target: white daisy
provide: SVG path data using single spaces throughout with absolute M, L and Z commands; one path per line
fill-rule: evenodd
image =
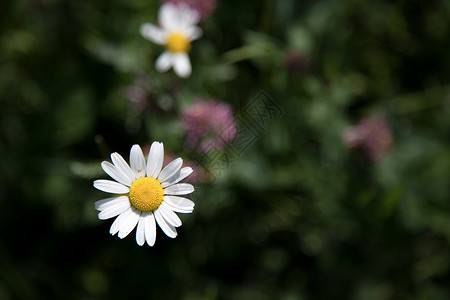
M 143 37 L 157 44 L 166 46 L 166 50 L 158 58 L 155 63 L 156 69 L 160 72 L 165 72 L 172 67 L 177 75 L 181 77 L 188 77 L 191 73 L 191 64 L 187 53 L 190 49 L 190 43 L 194 40 L 199 38 L 202 34 L 202 30 L 196 26 L 200 19 L 199 13 L 185 5 L 175 5 L 168 3 L 164 3 L 161 7 L 158 13 L 158 19 L 160 27 L 147 23 L 142 24 L 140 28 L 140 32 Z
M 115 196 L 95 202 L 95 208 L 100 211 L 98 215 L 99 219 L 107 219 L 118 216 L 113 223 L 110 229 L 112 235 L 118 233 L 119 238 L 125 238 L 137 225 L 136 238 L 137 244 L 141 246 L 146 242 L 150 246 L 154 246 L 156 235 L 156 222 L 166 235 L 172 238 L 177 236 L 176 227 L 181 226 L 182 222 L 175 213 L 192 213 L 195 204 L 190 200 L 179 196 L 192 193 L 195 188 L 189 183 L 178 183 L 193 172 L 192 168 L 188 167 L 181 168 L 183 162 L 181 158 L 175 159 L 162 169 L 164 154 L 163 144 L 159 142 L 152 142 L 147 162 L 139 145 L 134 145 L 130 152 L 130 165 L 117 153 L 111 153 L 112 164 L 104 160 L 101 165 L 104 171 L 116 181 L 100 179 L 94 181 L 94 187 L 102 191 L 115 194 Z

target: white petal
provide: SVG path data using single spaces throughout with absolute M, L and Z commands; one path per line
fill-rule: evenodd
M 164 194 L 167 195 L 183 195 L 191 193 L 194 191 L 194 187 L 190 184 L 186 183 L 180 183 L 168 187 L 164 189 Z
M 129 177 L 131 181 L 134 181 L 136 178 L 134 173 L 126 162 L 121 155 L 116 152 L 111 154 L 111 158 L 114 165 L 123 173 L 128 177 Z
M 152 24 L 149 23 L 145 23 L 140 26 L 140 32 L 143 37 L 157 44 L 164 45 L 166 41 L 165 40 L 165 31 Z
M 189 41 L 192 41 L 197 39 L 201 37 L 202 36 L 202 32 L 201 28 L 200 28 L 196 26 L 186 27 L 185 31 L 188 37 Z
M 177 158 L 168 164 L 160 173 L 157 178 L 159 182 L 163 182 L 167 179 L 170 178 L 177 173 L 180 169 L 182 165 L 183 161 L 181 158 Z
M 141 218 L 144 218 L 144 225 L 145 237 L 146 241 L 149 246 L 153 246 L 155 242 L 156 238 L 156 225 L 154 216 L 152 212 L 143 212 Z
M 101 165 L 103 169 L 110 177 L 123 184 L 127 186 L 131 186 L 132 180 L 127 176 L 118 168 L 116 167 L 112 164 L 106 161 L 102 161 Z
M 164 51 L 157 59 L 155 63 L 155 68 L 160 72 L 165 72 L 168 70 L 169 70 L 173 63 L 173 55 L 168 51 Z
M 158 20 L 161 26 L 165 29 L 174 29 L 178 27 L 177 12 L 178 7 L 173 6 L 175 5 L 168 3 L 164 3 L 160 8 L 158 14 Z
M 144 177 L 146 174 L 145 168 L 146 170 L 145 158 L 142 151 L 141 147 L 138 145 L 133 145 L 130 152 L 130 162 L 131 168 L 135 174 L 136 178 Z
M 187 6 L 181 6 L 182 10 L 181 14 L 180 15 L 180 19 L 179 23 L 182 28 L 184 28 L 197 24 L 200 20 L 200 15 L 196 10 L 192 9 Z
M 141 212 L 133 207 L 131 207 L 131 212 L 127 218 L 124 222 L 118 234 L 118 237 L 122 239 L 126 237 L 136 226 L 139 220 Z
M 178 235 L 177 234 L 175 227 L 167 223 L 161 214 L 159 208 L 154 211 L 154 214 L 156 221 L 160 227 L 166 235 L 172 238 L 174 238 Z
M 129 216 L 131 216 L 132 212 L 131 209 L 133 208 L 131 207 L 129 208 L 117 217 L 111 226 L 110 230 L 110 234 L 114 235 L 115 234 L 122 228 Z
M 158 209 L 164 218 L 167 222 L 169 224 L 175 227 L 178 227 L 182 225 L 182 223 L 180 219 L 173 211 L 170 206 L 169 206 L 163 202 L 159 207 Z
M 101 211 L 107 207 L 116 203 L 124 201 L 128 201 L 128 197 L 126 196 L 119 196 L 117 197 L 112 197 L 103 199 L 95 202 L 94 205 L 95 209 Z
M 157 142 L 153 142 L 150 149 L 148 157 L 147 166 L 147 176 L 150 177 L 157 178 L 161 170 L 163 162 L 164 156 L 164 150 L 163 143 Z
M 119 194 L 124 194 L 129 192 L 129 188 L 117 182 L 109 180 L 100 179 L 94 181 L 94 187 L 102 191 L 110 193 Z
M 171 177 L 168 178 L 160 184 L 164 188 L 173 184 L 177 183 L 190 175 L 193 171 L 194 170 L 190 167 L 184 167 L 176 173 Z
M 98 218 L 102 220 L 111 218 L 116 216 L 126 211 L 131 206 L 128 197 L 119 197 L 121 198 L 125 198 L 125 200 L 117 201 L 112 202 L 109 206 L 103 208 L 101 212 L 98 214 Z
M 139 246 L 142 246 L 145 242 L 145 219 L 143 216 L 144 212 L 142 212 L 138 222 L 138 224 L 136 232 L 136 241 Z
M 193 208 L 189 209 L 183 209 L 177 208 L 173 206 L 166 202 L 166 203 L 172 210 L 173 211 L 179 213 L 191 213 L 193 212 Z
M 198 23 L 200 19 L 200 14 L 195 10 L 190 8 L 189 6 L 184 3 L 180 3 L 175 6 L 174 7 L 170 13 L 172 14 L 170 22 L 173 27 L 173 29 L 181 29 L 194 25 Z
M 183 52 L 173 54 L 173 67 L 176 74 L 180 77 L 185 78 L 190 76 L 191 74 L 191 66 L 189 58 L 187 54 Z
M 163 203 L 165 203 L 172 207 L 172 210 L 181 213 L 190 213 L 193 211 L 195 204 L 190 200 L 186 198 L 175 196 L 164 196 L 163 199 Z

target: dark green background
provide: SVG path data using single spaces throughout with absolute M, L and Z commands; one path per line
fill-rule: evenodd
M 172 72 L 157 74 L 152 63 L 164 49 L 142 38 L 137 31 L 143 22 L 156 22 L 159 2 L 139 0 L 107 1 L 21 0 L 1 2 L 0 19 L 0 299 L 310 299 L 450 299 L 450 1 L 441 0 L 417 1 L 346 0 L 298 1 L 221 1 L 215 13 L 200 24 L 205 34 L 191 46 L 192 76 L 187 80 L 177 78 Z M 196 97 L 215 98 L 233 105 L 236 115 L 263 89 L 284 110 L 283 116 L 271 119 L 249 148 L 237 155 L 230 152 L 231 163 L 210 183 L 196 185 L 194 214 L 182 215 L 183 224 L 176 239 L 169 239 L 158 229 L 155 247 L 138 247 L 133 231 L 124 241 L 108 233 L 112 221 L 98 221 L 93 203 L 107 195 L 92 188 L 92 180 L 104 177 L 99 163 L 116 151 L 127 157 L 134 142 L 144 146 L 157 139 L 178 156 L 194 159 L 195 154 L 184 150 L 184 135 L 178 123 L 180 108 L 191 104 Z M 384 115 L 392 128 L 393 146 L 381 162 L 372 163 L 358 151 L 345 149 L 340 137 L 344 129 L 373 112 Z M 124 96 L 124 91 L 137 77 L 144 75 L 149 109 L 139 112 Z M 294 53 L 295 65 L 285 60 Z

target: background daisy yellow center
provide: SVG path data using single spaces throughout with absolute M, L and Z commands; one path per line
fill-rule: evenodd
M 182 34 L 177 32 L 173 32 L 168 35 L 166 41 L 166 47 L 169 51 L 174 52 L 188 52 L 190 48 L 190 43 L 186 36 Z
M 163 199 L 164 193 L 163 189 L 160 183 L 155 179 L 151 177 L 143 177 L 136 180 L 131 184 L 129 192 L 129 199 L 131 204 L 137 209 L 141 211 L 152 211 L 158 208 L 161 203 Z

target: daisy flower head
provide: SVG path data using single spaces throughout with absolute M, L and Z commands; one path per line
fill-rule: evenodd
M 129 165 L 119 153 L 111 153 L 112 163 L 103 160 L 101 165 L 104 171 L 116 181 L 100 179 L 94 181 L 94 187 L 102 191 L 114 194 L 114 196 L 96 202 L 95 207 L 99 212 L 98 217 L 102 220 L 117 217 L 109 230 L 112 235 L 118 233 L 119 238 L 125 238 L 137 225 L 136 236 L 137 244 L 141 246 L 146 242 L 150 246 L 154 245 L 156 237 L 156 222 L 167 236 L 173 238 L 177 236 L 176 227 L 181 226 L 182 222 L 175 213 L 192 213 L 195 204 L 190 200 L 179 195 L 191 194 L 195 190 L 191 184 L 179 182 L 192 173 L 192 167 L 182 167 L 183 161 L 180 157 L 172 161 L 163 168 L 164 152 L 163 143 L 153 141 L 146 161 L 140 146 L 134 145 L 130 152 L 130 163 Z
M 149 23 L 142 24 L 140 28 L 140 32 L 143 37 L 157 44 L 165 46 L 166 50 L 158 57 L 155 63 L 156 69 L 160 72 L 167 72 L 172 66 L 177 76 L 185 78 L 191 76 L 192 68 L 188 54 L 192 41 L 198 39 L 202 34 L 202 30 L 196 26 L 200 19 L 199 13 L 188 6 L 184 4 L 175 5 L 171 3 L 164 3 L 161 7 L 158 13 L 158 17 L 159 27 Z

